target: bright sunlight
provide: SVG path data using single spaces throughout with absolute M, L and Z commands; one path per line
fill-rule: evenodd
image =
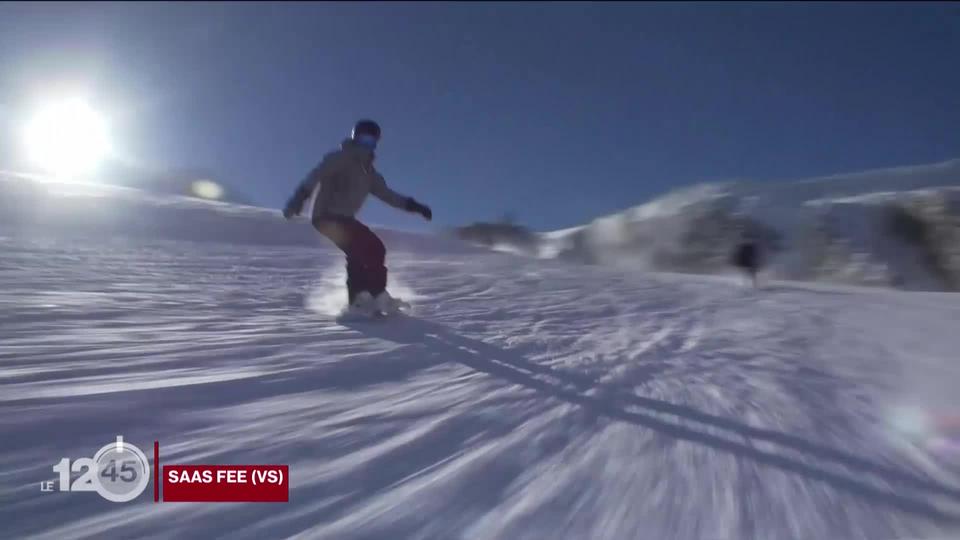
M 105 119 L 87 103 L 81 100 L 69 100 L 50 105 L 38 111 L 26 127 L 25 140 L 28 156 L 33 163 L 46 171 L 63 178 L 76 178 L 92 171 L 106 156 L 109 150 L 108 132 Z

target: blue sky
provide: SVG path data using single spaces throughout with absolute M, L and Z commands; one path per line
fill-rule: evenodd
M 436 225 L 457 225 L 514 212 L 519 221 L 542 231 L 572 226 L 643 201 L 669 189 L 703 181 L 743 178 L 771 181 L 960 158 L 960 4 L 716 3 L 564 3 L 236 3 L 0 4 L 0 168 L 22 167 L 13 132 L 32 103 L 51 90 L 80 89 L 109 116 L 121 158 L 147 168 L 206 168 L 262 205 L 279 207 L 323 153 L 339 143 L 357 117 L 374 117 L 385 129 L 377 164 L 392 186 L 434 206 Z M 425 228 L 417 219 L 370 200 L 362 216 L 372 222 L 409 229 Z

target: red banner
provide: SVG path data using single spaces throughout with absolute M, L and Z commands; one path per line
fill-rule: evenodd
M 163 502 L 287 502 L 289 495 L 289 469 L 287 465 L 163 465 Z

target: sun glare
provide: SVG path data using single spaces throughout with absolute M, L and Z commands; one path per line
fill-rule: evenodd
M 207 199 L 218 200 L 222 198 L 224 194 L 223 188 L 215 182 L 211 180 L 204 179 L 194 181 L 191 186 L 191 190 L 194 195 L 198 197 Z
M 91 172 L 106 156 L 109 150 L 109 143 L 106 123 L 103 117 L 82 100 L 72 100 L 55 104 L 41 110 L 34 116 L 26 128 L 25 135 L 26 149 L 30 160 L 36 165 L 61 178 L 75 178 Z

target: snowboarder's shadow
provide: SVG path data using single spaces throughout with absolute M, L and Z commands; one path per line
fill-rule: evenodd
M 422 347 L 425 354 L 440 362 L 456 362 L 476 370 L 540 392 L 552 398 L 580 406 L 588 413 L 650 429 L 663 435 L 697 443 L 769 466 L 829 484 L 833 487 L 890 507 L 941 521 L 960 523 L 960 516 L 941 510 L 922 497 L 913 497 L 903 492 L 911 489 L 917 495 L 937 495 L 960 501 L 960 490 L 884 465 L 785 433 L 753 427 L 738 421 L 700 411 L 691 407 L 619 392 L 607 396 L 587 395 L 589 389 L 604 391 L 592 377 L 555 369 L 530 361 L 521 354 L 460 335 L 446 326 L 402 315 L 395 320 L 345 324 L 367 335 L 396 343 Z M 801 456 L 795 457 L 757 448 L 753 442 L 772 443 Z M 867 473 L 890 485 L 897 493 L 875 487 L 873 482 L 857 479 Z M 712 433 L 689 427 L 691 422 L 697 422 L 711 429 Z M 849 475 L 831 471 L 839 465 L 850 471 Z M 673 419 L 649 413 L 666 413 L 677 418 Z

